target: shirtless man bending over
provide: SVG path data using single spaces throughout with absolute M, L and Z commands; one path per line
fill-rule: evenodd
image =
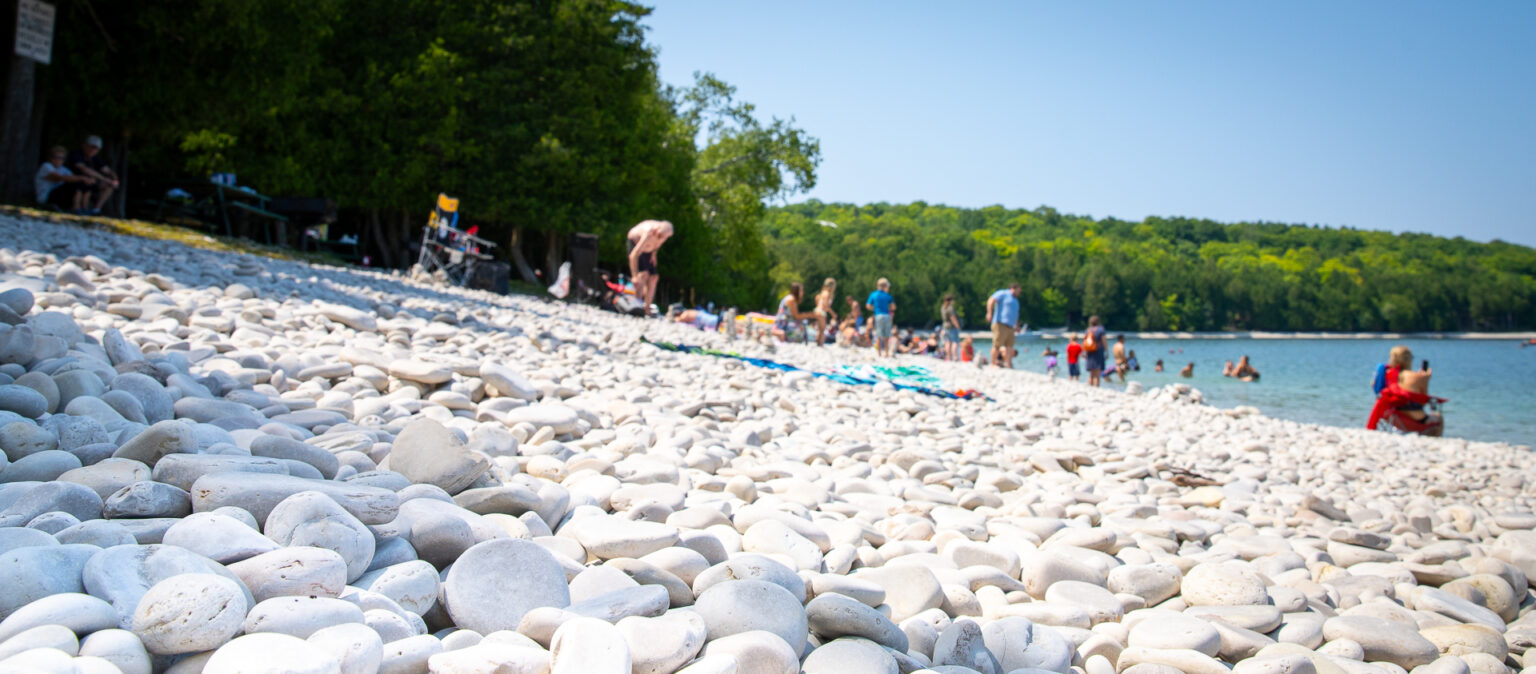
M 647 220 L 639 223 L 630 229 L 627 236 L 628 261 L 637 299 L 641 301 L 648 312 L 652 304 L 658 279 L 657 264 L 657 253 L 662 244 L 673 235 L 673 225 L 667 221 Z

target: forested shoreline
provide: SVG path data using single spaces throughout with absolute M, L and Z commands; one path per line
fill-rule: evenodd
M 1098 314 L 1120 329 L 1210 331 L 1230 330 L 1389 331 L 1527 330 L 1536 327 L 1536 249 L 1502 242 L 1480 243 L 1457 238 L 1272 223 L 1225 223 L 1182 217 L 1149 217 L 1140 222 L 1062 214 L 1048 207 L 1029 210 L 994 207 L 967 209 L 922 203 L 854 205 L 814 201 L 771 208 L 762 225 L 776 290 L 795 280 L 817 286 L 823 277 L 837 278 L 844 293 L 866 292 L 881 275 L 892 280 L 900 324 L 922 326 L 936 324 L 942 295 L 954 292 L 967 327 L 983 327 L 986 296 L 1016 280 L 1023 285 L 1023 320 L 1040 328 L 1081 327 L 1089 314 Z

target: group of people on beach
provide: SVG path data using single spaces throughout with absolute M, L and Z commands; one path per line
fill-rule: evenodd
M 898 332 L 893 323 L 897 307 L 888 278 L 881 278 L 862 304 L 852 295 L 843 295 L 846 312 L 839 316 L 837 279 L 826 278 L 808 310 L 801 310 L 806 301 L 804 285 L 795 281 L 780 299 L 774 314 L 747 313 L 739 323 L 734 309 L 717 314 L 707 310 L 676 307 L 669 313 L 671 320 L 708 330 L 725 329 L 737 336 L 769 338 L 787 342 L 800 341 L 856 347 L 874 347 L 879 355 L 887 357 L 897 354 L 928 355 L 946 360 L 1013 369 L 1021 316 L 1019 299 L 1023 289 L 1018 282 L 991 294 L 985 306 L 992 338 L 989 354 L 977 358 L 972 338 L 961 334 L 962 325 L 954 296 L 948 293 L 941 302 L 939 327 L 926 337 L 908 329 Z M 1089 316 L 1086 332 L 1069 334 L 1065 355 L 1069 380 L 1078 380 L 1086 370 L 1088 385 L 1095 386 L 1114 376 L 1124 383 L 1128 373 L 1141 370 L 1135 351 L 1127 348 L 1124 334 L 1117 335 L 1111 344 L 1101 317 Z M 1229 360 L 1224 374 L 1253 382 L 1259 376 L 1245 355 L 1236 367 Z M 1042 352 L 1048 374 L 1055 376 L 1061 354 L 1048 347 Z M 650 267 L 634 267 L 636 273 L 652 273 L 649 289 L 654 290 L 654 257 Z M 643 244 L 631 240 L 632 256 L 643 255 Z M 1192 361 L 1179 372 L 1182 377 L 1193 377 Z M 1156 371 L 1163 371 L 1163 361 L 1157 360 Z
M 1069 379 L 1075 381 L 1079 379 L 1083 370 L 1087 371 L 1089 385 L 1097 387 L 1111 376 L 1118 376 L 1121 383 L 1125 381 L 1127 372 L 1139 371 L 1140 367 L 1134 351 L 1126 348 L 1124 335 L 1117 335 L 1113 345 L 1107 345 L 1107 331 L 1098 315 L 1089 317 L 1087 330 L 1081 335 L 1074 333 L 1069 334 L 1066 355 Z M 1054 352 L 1047 348 L 1047 374 L 1053 374 L 1055 365 Z M 1113 367 L 1107 367 L 1106 346 L 1112 359 Z
M 33 179 L 34 195 L 39 205 L 53 207 L 71 214 L 84 215 L 99 215 L 114 192 L 121 188 L 121 180 L 101 153 L 103 142 L 99 136 L 90 135 L 82 143 L 78 150 L 71 151 L 61 145 L 53 146 L 35 173 Z
M 846 346 L 874 347 L 880 355 L 925 354 L 953 361 L 1012 368 L 1018 352 L 1016 343 L 1020 324 L 1020 284 L 1015 283 L 990 295 L 985 306 L 993 340 L 989 355 L 977 358 L 971 338 L 960 335 L 962 326 L 953 294 L 942 298 L 940 327 L 925 338 L 908 329 L 898 334 L 893 323 L 897 305 L 888 279 L 881 278 L 862 304 L 849 294 L 842 298 L 848 310 L 840 317 L 836 309 L 838 290 L 836 279 L 826 278 L 815 297 L 812 310 L 802 311 L 804 287 L 796 281 L 779 301 L 775 315 L 749 313 L 741 326 L 733 308 L 716 315 L 711 311 L 675 308 L 669 318 L 707 330 L 725 329 L 730 335 L 825 344 L 829 341 Z M 1443 431 L 1443 418 L 1429 407 L 1444 401 L 1427 394 L 1431 373 L 1426 360 L 1418 371 L 1412 370 L 1412 353 L 1404 346 L 1393 347 L 1387 362 L 1380 366 L 1372 389 L 1379 395 L 1366 427 L 1375 429 L 1382 423 L 1402 431 L 1439 436 Z M 1065 354 L 1069 379 L 1076 381 L 1085 370 L 1091 387 L 1117 375 L 1123 384 L 1128 373 L 1141 370 L 1134 350 L 1127 349 L 1123 333 L 1109 343 L 1102 319 L 1096 315 L 1089 317 L 1086 332 L 1069 334 Z M 656 251 L 673 232 L 670 223 L 649 220 L 630 229 L 630 265 L 637 293 L 648 306 L 656 286 Z M 1226 361 L 1221 375 L 1250 383 L 1261 377 L 1246 354 L 1236 362 Z M 1048 345 L 1042 352 L 1047 375 L 1055 376 L 1060 354 Z M 1178 372 L 1182 378 L 1192 378 L 1195 363 L 1190 361 Z M 1156 360 L 1154 372 L 1164 372 L 1163 359 Z M 766 322 L 766 333 L 758 327 Z

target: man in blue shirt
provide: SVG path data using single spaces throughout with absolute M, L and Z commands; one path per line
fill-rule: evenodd
M 1013 283 L 1009 288 L 999 290 L 989 297 L 987 304 L 987 310 L 991 323 L 992 336 L 991 361 L 997 366 L 1011 369 L 1014 355 L 1016 355 L 1015 336 L 1020 315 L 1020 305 L 1018 299 L 1022 292 L 1020 283 Z
M 895 305 L 892 295 L 888 292 L 890 285 L 886 278 L 880 278 L 877 282 L 877 289 L 870 294 L 866 302 L 866 306 L 872 313 L 872 324 L 876 349 L 878 354 L 882 356 L 894 355 L 893 323 L 893 316 Z

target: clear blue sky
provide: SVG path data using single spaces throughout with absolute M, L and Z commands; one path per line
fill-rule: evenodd
M 1258 220 L 1420 232 L 1536 245 L 1536 2 L 1301 1 L 1297 2 L 763 2 L 660 0 L 646 23 L 666 82 L 687 85 L 694 71 L 711 71 L 733 85 L 766 116 L 792 117 L 822 143 L 823 161 L 812 198 L 857 203 L 923 201 L 961 206 L 1054 207 L 1063 212 L 1136 220 L 1148 215 L 1184 215 L 1225 221 Z

